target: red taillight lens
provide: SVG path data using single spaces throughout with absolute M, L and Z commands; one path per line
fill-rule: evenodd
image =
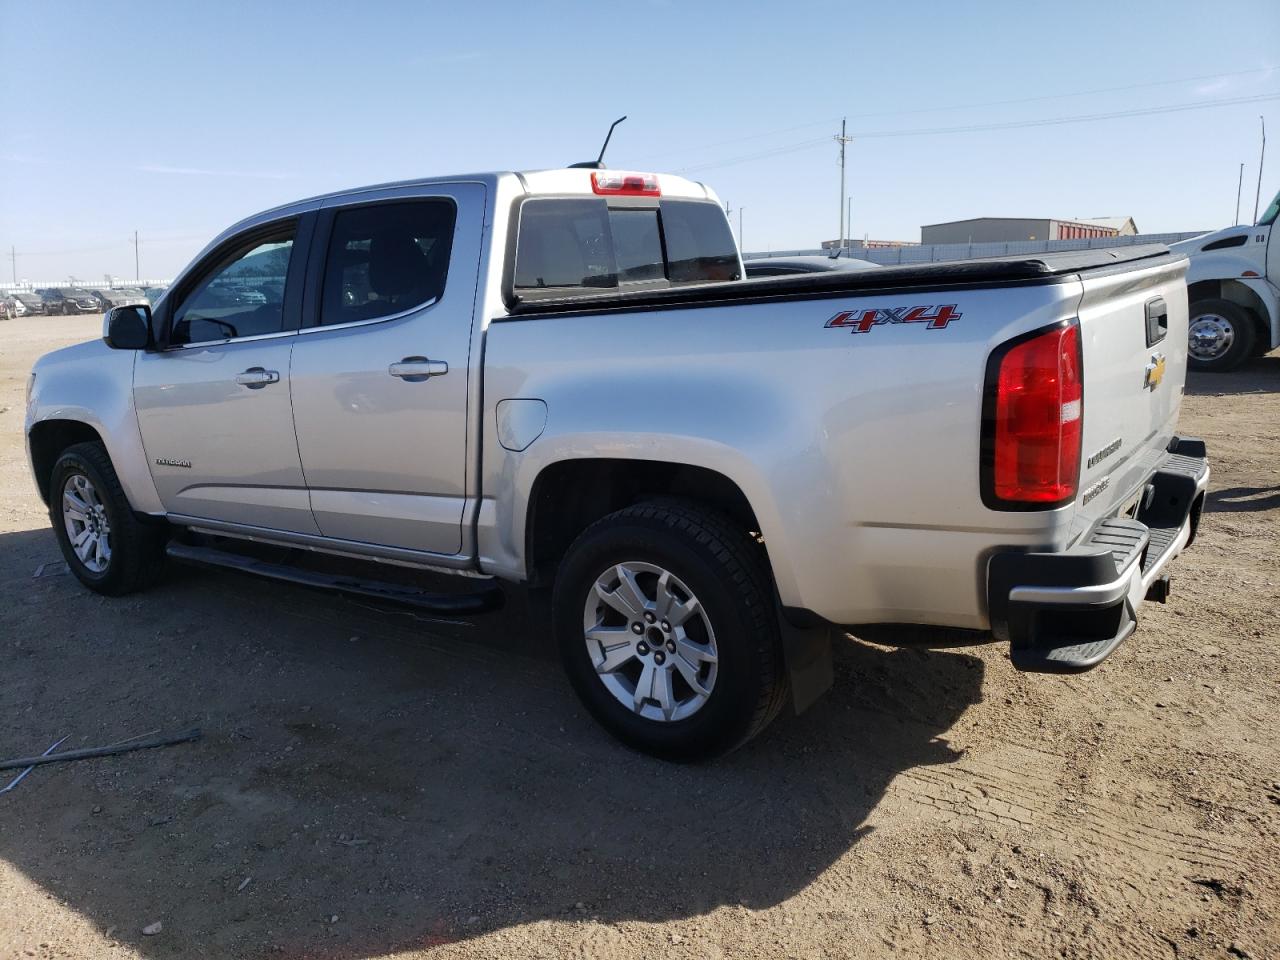
M 661 190 L 656 174 L 628 173 L 616 171 L 598 171 L 591 174 L 591 180 L 594 193 L 602 195 L 643 196 L 661 196 Z
M 998 507 L 1049 507 L 1062 505 L 1075 497 L 1079 472 L 1083 407 L 1080 336 L 1078 325 L 1072 324 L 1035 336 L 1004 351 L 988 385 L 995 395 L 988 400 L 989 431 L 988 472 L 985 494 Z

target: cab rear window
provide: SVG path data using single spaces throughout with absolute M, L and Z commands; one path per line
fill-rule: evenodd
M 717 204 L 707 201 L 664 200 L 657 204 L 610 206 L 605 198 L 534 198 L 523 203 L 520 212 L 513 286 L 519 296 L 537 296 L 537 290 L 562 295 L 568 292 L 729 281 L 741 278 L 738 254 L 724 214 Z

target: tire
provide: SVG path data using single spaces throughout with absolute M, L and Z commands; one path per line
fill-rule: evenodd
M 154 581 L 164 567 L 164 529 L 142 523 L 132 511 L 104 446 L 99 442 L 87 442 L 70 446 L 60 456 L 52 469 L 50 487 L 50 519 L 64 557 L 73 574 L 89 589 L 108 596 L 120 596 L 139 590 Z M 86 531 L 91 535 L 81 544 L 81 550 L 89 543 L 89 552 L 83 557 L 72 541 L 72 536 Z M 96 536 L 105 533 L 105 552 L 92 548 Z M 85 519 L 75 520 L 76 511 Z
M 562 659 L 571 684 L 587 709 L 610 733 L 632 748 L 664 759 L 683 762 L 712 758 L 738 747 L 764 729 L 779 712 L 789 693 L 770 577 L 758 544 L 726 519 L 680 500 L 633 505 L 603 518 L 584 531 L 571 546 L 557 575 L 553 597 L 554 626 Z M 643 597 L 631 595 L 621 576 L 624 571 Z M 636 687 L 665 696 L 636 696 Z M 639 598 L 646 602 L 644 617 L 637 614 Z M 643 632 L 636 634 L 635 623 L 643 623 Z
M 1188 363 L 1191 369 L 1207 372 L 1226 372 L 1236 368 L 1253 354 L 1257 337 L 1257 328 L 1249 311 L 1239 305 L 1223 299 L 1205 299 L 1192 304 L 1189 315 Z

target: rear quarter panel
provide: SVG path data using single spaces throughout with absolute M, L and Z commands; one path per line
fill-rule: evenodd
M 540 471 L 564 459 L 604 457 L 686 463 L 717 471 L 739 485 L 758 517 L 784 604 L 813 610 L 834 622 L 912 622 L 984 627 L 985 552 L 1004 543 L 1044 549 L 1065 544 L 1074 507 L 1034 514 L 996 512 L 983 507 L 979 493 L 979 445 L 985 364 L 992 347 L 1020 333 L 1073 316 L 1082 292 L 1078 279 L 1045 284 L 879 294 L 507 320 L 489 325 L 485 354 L 482 431 L 482 491 L 477 529 L 481 568 L 504 576 L 523 577 L 527 498 Z M 862 333 L 824 325 L 841 311 L 953 304 L 961 316 L 940 330 L 923 323 L 883 324 Z M 548 406 L 545 431 L 523 451 L 511 452 L 497 441 L 495 407 L 513 398 L 540 399 Z

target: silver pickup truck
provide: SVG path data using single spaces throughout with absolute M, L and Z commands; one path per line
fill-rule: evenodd
M 1209 474 L 1203 442 L 1175 434 L 1187 366 L 1186 259 L 1155 246 L 747 280 L 720 203 L 706 186 L 673 176 L 619 172 L 597 167 L 400 182 L 306 200 L 250 217 L 213 240 L 156 304 L 115 307 L 104 319 L 104 338 L 45 355 L 32 373 L 25 425 L 31 467 L 67 563 L 87 588 L 118 596 L 151 582 L 166 559 L 223 567 L 460 614 L 481 614 L 502 601 L 497 579 L 549 589 L 554 630 L 571 683 L 594 716 L 629 745 L 676 760 L 719 754 L 759 732 L 789 700 L 800 710 L 829 686 L 831 639 L 850 627 L 893 637 L 901 625 L 933 625 L 1007 643 L 1016 669 L 1071 672 L 1093 668 L 1133 632 L 1142 601 L 1167 595 L 1169 562 L 1194 538 Z M 467 577 L 442 590 L 439 572 Z

